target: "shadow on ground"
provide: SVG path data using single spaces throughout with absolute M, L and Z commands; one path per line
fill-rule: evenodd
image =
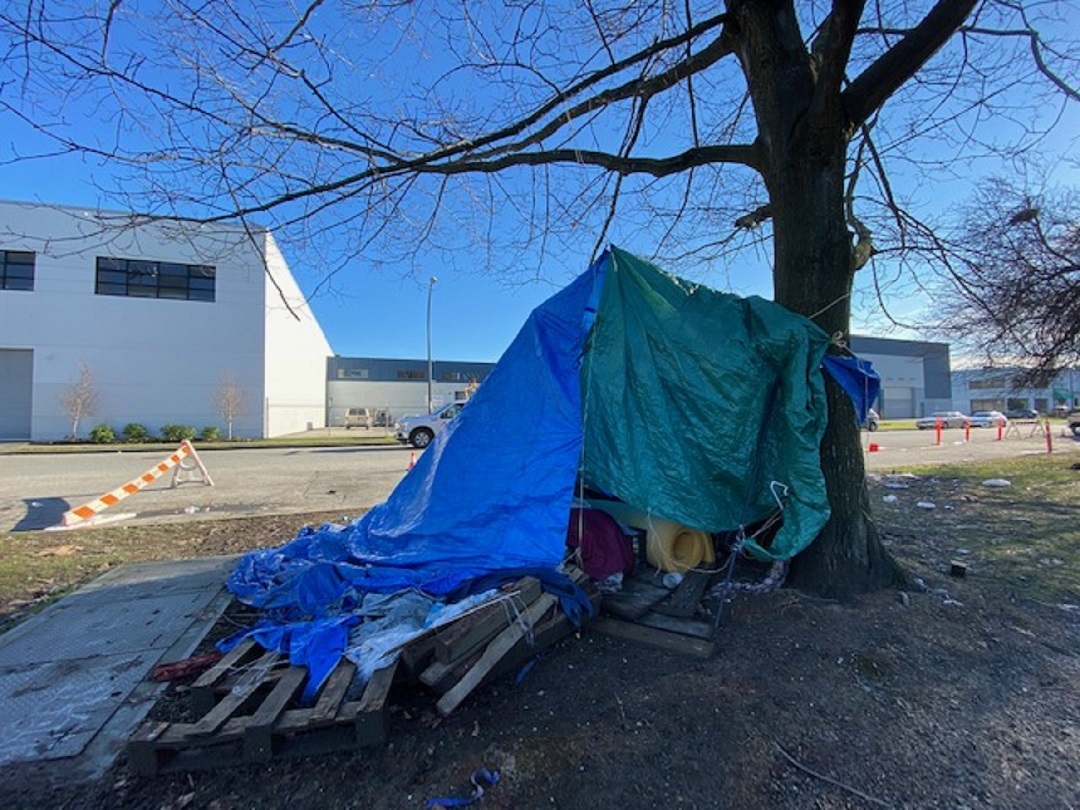
M 61 524 L 63 514 L 71 507 L 66 499 L 54 497 L 37 498 L 32 497 L 23 499 L 26 510 L 25 516 L 9 530 L 15 532 L 40 530 Z

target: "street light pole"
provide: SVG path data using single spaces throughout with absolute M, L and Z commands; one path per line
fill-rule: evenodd
M 427 334 L 427 397 L 428 413 L 433 412 L 433 399 L 432 386 L 433 370 L 432 351 L 431 328 L 432 294 L 434 286 L 437 281 L 437 277 L 431 276 L 429 280 L 427 302 L 427 316 L 426 320 Z

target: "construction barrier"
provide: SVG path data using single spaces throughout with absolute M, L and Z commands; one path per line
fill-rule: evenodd
M 189 440 L 184 440 L 175 452 L 143 474 L 95 500 L 65 512 L 62 521 L 63 526 L 70 527 L 95 517 L 107 508 L 136 493 L 159 478 L 171 469 L 175 471 L 170 486 L 174 487 L 183 482 L 181 478 L 182 472 L 201 471 L 201 477 L 198 481 L 212 487 L 214 483 Z

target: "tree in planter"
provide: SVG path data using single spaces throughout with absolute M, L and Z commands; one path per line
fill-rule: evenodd
M 233 437 L 233 420 L 242 413 L 243 405 L 243 390 L 238 383 L 234 374 L 226 373 L 221 378 L 216 396 L 216 404 L 219 411 L 226 423 L 227 439 L 231 441 Z
M 903 207 L 917 183 L 941 182 L 927 172 L 899 185 L 890 165 L 916 171 L 982 148 L 977 128 L 987 120 L 1012 123 L 1012 130 L 994 135 L 993 149 L 1025 151 L 1077 96 L 1075 48 L 1047 43 L 1075 35 L 1066 24 L 1070 8 L 988 0 L 902 2 L 739 0 L 708 4 L 539 2 L 523 4 L 440 3 L 422 10 L 411 4 L 308 1 L 291 16 L 276 8 L 259 18 L 260 4 L 166 2 L 150 21 L 129 4 L 111 4 L 96 16 L 60 0 L 33 0 L 31 13 L 0 13 L 0 23 L 17 44 L 2 67 L 39 106 L 14 110 L 67 151 L 89 151 L 140 172 L 145 196 L 129 199 L 129 207 L 202 213 L 202 222 L 251 219 L 308 233 L 337 228 L 345 260 L 361 254 L 377 259 L 413 259 L 418 273 L 432 249 L 491 265 L 497 248 L 564 257 L 585 239 L 598 250 L 613 233 L 657 245 L 657 259 L 726 260 L 739 246 L 771 249 L 774 298 L 842 339 L 848 335 L 856 273 L 869 266 L 871 290 L 884 290 L 895 267 L 880 257 L 941 254 L 934 232 Z M 841 594 L 883 586 L 898 575 L 872 523 L 852 404 L 829 382 L 830 422 L 821 452 L 833 516 L 816 543 L 795 561 L 794 580 L 820 593 Z M 161 147 L 123 138 L 129 127 L 109 128 L 121 140 L 95 141 L 45 114 L 51 99 L 76 96 L 106 104 L 118 122 L 169 121 L 169 136 Z M 934 142 L 918 152 L 920 136 Z
M 61 395 L 61 405 L 71 421 L 71 427 L 70 438 L 74 439 L 78 437 L 79 422 L 85 417 L 93 416 L 97 409 L 98 397 L 92 374 L 89 367 L 86 363 L 79 363 L 79 379 L 65 388 Z

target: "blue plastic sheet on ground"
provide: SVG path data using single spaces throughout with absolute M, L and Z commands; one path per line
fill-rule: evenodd
M 347 644 L 349 635 L 348 628 L 361 620 L 358 616 L 342 615 L 338 617 L 284 624 L 265 620 L 218 643 L 218 650 L 226 652 L 248 637 L 265 649 L 288 655 L 291 666 L 308 667 L 308 678 L 300 700 L 309 704 L 318 690 L 340 660 Z

